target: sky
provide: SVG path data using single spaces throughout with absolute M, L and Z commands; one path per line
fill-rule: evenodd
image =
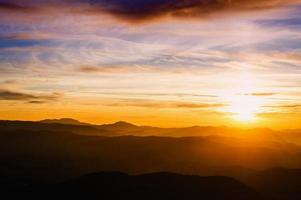
M 301 0 L 295 0 L 116 0 L 0 0 L 0 119 L 19 120 L 39 120 L 47 118 L 75 118 L 82 121 L 100 124 L 122 120 L 137 124 L 167 127 L 177 127 L 197 125 L 208 126 L 238 126 L 265 127 L 277 129 L 301 128 Z

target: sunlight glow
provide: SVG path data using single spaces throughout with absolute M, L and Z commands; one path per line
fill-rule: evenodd
M 262 107 L 264 102 L 264 98 L 256 95 L 256 91 L 258 91 L 260 87 L 258 85 L 258 81 L 256 81 L 252 75 L 252 74 L 247 73 L 243 73 L 237 81 L 235 81 L 236 86 L 230 91 L 226 92 L 228 93 L 225 97 L 227 100 L 229 104 L 227 111 L 231 113 L 232 113 L 232 115 L 234 120 L 240 122 L 254 122 L 258 120 L 256 116 L 260 111 Z
M 261 106 L 261 104 L 257 97 L 255 97 L 244 95 L 236 95 L 232 100 L 229 110 L 235 115 L 233 116 L 235 120 L 243 122 L 248 122 L 255 121 L 256 119 L 256 114 Z

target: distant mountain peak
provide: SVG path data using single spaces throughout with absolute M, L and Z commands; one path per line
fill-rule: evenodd
M 117 122 L 116 122 L 113 124 L 111 124 L 117 126 L 122 127 L 136 127 L 136 125 L 123 121 L 119 121 Z
M 123 121 L 117 121 L 117 122 L 110 124 L 105 124 L 98 126 L 105 129 L 120 130 L 129 130 L 135 128 L 137 128 L 137 126 L 133 124 Z
M 56 123 L 63 124 L 78 125 L 85 125 L 88 123 L 84 123 L 79 121 L 75 119 L 69 118 L 62 118 L 58 119 L 48 119 L 42 120 L 39 122 L 44 123 Z

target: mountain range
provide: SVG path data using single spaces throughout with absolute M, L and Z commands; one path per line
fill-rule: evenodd
M 196 126 L 180 128 L 163 128 L 148 126 L 138 126 L 127 122 L 121 121 L 111 124 L 98 125 L 81 122 L 77 120 L 69 118 L 64 118 L 60 119 L 48 119 L 35 122 L 27 121 L 10 121 L 0 120 L 0 130 L 19 130 L 21 129 L 26 130 L 55 131 L 70 132 L 81 135 L 114 137 L 117 136 L 125 136 L 129 135 L 134 136 L 149 136 L 172 137 L 213 136 L 233 137 L 243 139 L 255 141 L 270 141 L 284 143 L 289 143 L 301 145 L 301 130 L 296 129 L 288 130 L 274 130 L 266 128 L 241 129 L 222 126 L 218 127 L 208 126 Z
M 247 130 L 224 127 L 201 127 L 197 126 L 185 128 L 163 128 L 144 126 L 137 126 L 123 121 L 112 124 L 98 125 L 89 124 L 70 119 L 63 119 L 59 120 L 45 120 L 38 122 L 16 121 L 0 121 L 0 183 L 5 186 L 5 191 L 16 190 L 28 190 L 23 186 L 33 186 L 34 193 L 65 190 L 70 191 L 77 191 L 77 188 L 86 188 L 78 192 L 83 192 L 91 188 L 84 184 L 95 184 L 104 189 L 100 190 L 105 195 L 110 195 L 105 191 L 111 191 L 114 195 L 127 191 L 124 196 L 129 198 L 133 195 L 128 187 L 132 187 L 135 195 L 141 187 L 145 189 L 141 194 L 144 200 L 151 193 L 160 194 L 160 190 L 165 191 L 161 198 L 166 200 L 169 194 L 172 200 L 174 196 L 166 191 L 177 191 L 176 196 L 187 195 L 194 192 L 187 189 L 182 194 L 178 188 L 188 185 L 200 192 L 193 195 L 198 197 L 203 195 L 204 199 L 220 199 L 219 193 L 232 199 L 239 199 L 240 194 L 235 198 L 226 193 L 229 181 L 235 185 L 234 190 L 246 191 L 247 196 L 257 199 L 261 198 L 286 200 L 301 199 L 299 192 L 301 184 L 301 147 L 299 142 L 301 137 L 298 130 L 275 131 L 268 129 L 251 129 Z M 111 181 L 119 180 L 127 186 L 117 187 L 112 183 L 111 188 L 105 188 L 106 182 L 105 176 Z M 154 176 L 165 184 L 153 188 L 148 182 Z M 166 181 L 175 180 L 169 176 L 185 180 L 177 182 L 177 186 L 169 187 Z M 204 189 L 204 185 L 208 185 L 213 180 L 218 180 L 219 184 L 212 186 L 216 191 Z M 187 175 L 198 175 L 200 183 L 195 184 L 195 177 Z M 111 171 L 122 172 L 122 174 L 108 173 Z M 90 191 L 94 194 L 101 195 L 98 191 Z M 157 172 L 169 172 L 165 175 Z M 152 199 L 160 199 L 157 195 Z M 242 195 L 242 199 L 249 199 Z M 152 174 L 138 176 L 140 174 Z M 211 177 L 207 179 L 202 176 Z M 136 177 L 147 177 L 142 179 Z M 94 172 L 104 172 L 99 174 Z
M 41 199 L 72 198 L 94 199 L 98 198 L 103 199 L 127 199 L 164 200 L 200 199 L 209 200 L 229 199 L 236 200 L 259 200 L 263 199 L 260 194 L 248 186 L 232 178 L 216 176 L 208 177 L 182 175 L 173 173 L 164 172 L 138 175 L 132 175 L 116 172 L 100 172 L 82 176 L 78 178 L 58 183 L 37 185 L 31 182 L 24 185 L 21 181 L 12 183 L 7 182 L 0 184 L 3 195 L 3 188 L 5 188 L 4 192 L 10 193 L 10 197 L 19 198 Z

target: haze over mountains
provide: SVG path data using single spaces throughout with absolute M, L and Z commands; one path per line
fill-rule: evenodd
M 114 180 L 119 180 L 134 184 L 133 188 L 147 187 L 143 193 L 145 195 L 152 191 L 158 195 L 160 190 L 171 190 L 162 184 L 162 189 L 149 184 L 148 178 L 153 177 L 148 175 L 137 183 L 136 177 L 127 176 L 119 174 L 105 174 L 89 176 L 83 180 L 80 176 L 96 172 L 117 171 L 132 174 L 144 174 L 164 171 L 169 172 L 205 176 L 225 176 L 237 179 L 233 191 L 238 191 L 236 187 L 240 188 L 247 187 L 251 194 L 231 199 L 249 199 L 253 195 L 260 195 L 254 199 L 260 199 L 262 195 L 269 198 L 290 199 L 301 198 L 299 191 L 301 172 L 294 169 L 301 169 L 301 133 L 297 130 L 274 131 L 267 129 L 251 129 L 247 130 L 224 127 L 201 127 L 197 126 L 185 128 L 163 128 L 144 126 L 138 126 L 122 121 L 113 124 L 97 125 L 84 123 L 71 119 L 61 119 L 59 120 L 45 120 L 38 122 L 14 121 L 0 121 L 0 178 L 4 185 L 12 185 L 12 190 L 19 189 L 24 190 L 23 185 L 30 185 L 29 190 L 39 191 L 34 185 L 47 185 L 41 191 L 46 192 L 49 188 L 49 184 L 55 184 L 50 188 L 66 188 L 66 191 L 83 186 L 87 191 L 94 190 L 82 183 L 105 185 L 105 177 L 111 177 L 114 183 L 109 191 L 113 192 L 116 187 Z M 211 186 L 218 191 L 225 191 L 229 185 L 222 181 L 229 181 L 221 179 L 220 184 L 225 186 Z M 195 178 L 172 175 L 176 178 L 184 178 L 187 183 L 196 184 Z M 137 189 L 130 190 L 119 185 L 116 190 L 127 191 L 126 195 L 132 196 L 131 191 L 137 191 Z M 215 199 L 207 189 L 203 189 L 203 197 L 207 199 Z M 162 175 L 162 181 L 169 181 L 170 176 Z M 182 187 L 179 181 L 178 184 L 170 187 Z M 55 185 L 67 181 L 62 185 Z M 96 190 L 91 193 L 100 193 Z M 162 199 L 167 199 L 163 194 Z M 201 196 L 199 192 L 196 196 Z M 153 199 L 158 199 L 157 195 Z M 203 188 L 202 183 L 199 187 Z
M 212 126 L 197 126 L 178 128 L 163 128 L 148 126 L 138 126 L 124 121 L 120 121 L 112 124 L 108 124 L 98 125 L 81 122 L 77 120 L 69 118 L 64 118 L 60 119 L 47 119 L 36 122 L 16 121 L 1 121 L 0 127 L 4 128 L 13 129 L 29 129 L 33 128 L 40 130 L 47 130 L 52 127 L 52 131 L 67 131 L 82 135 L 101 136 L 122 136 L 126 135 L 139 136 L 156 136 L 179 137 L 202 136 L 221 136 L 253 139 L 256 140 L 264 140 L 288 143 L 301 144 L 301 140 L 300 136 L 301 130 L 297 129 L 287 130 L 274 130 L 266 128 L 258 128 L 246 129 L 234 128 L 223 126 L 216 127 Z M 4 123 L 6 126 L 2 127 Z

